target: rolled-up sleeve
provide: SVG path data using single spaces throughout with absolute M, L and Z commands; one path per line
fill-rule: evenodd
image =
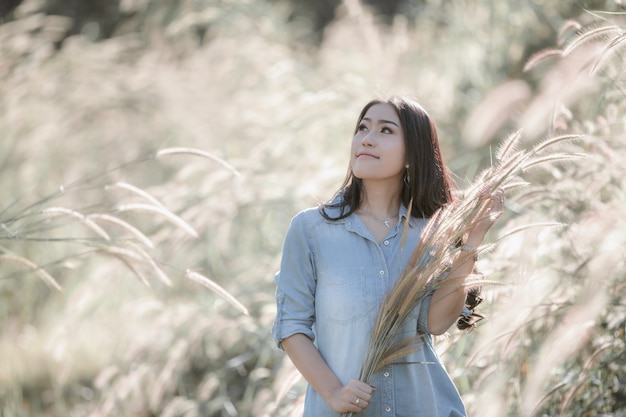
M 315 319 L 315 289 L 316 283 L 314 261 L 314 255 L 311 249 L 304 213 L 301 213 L 293 218 L 285 239 L 280 267 L 280 271 L 275 276 L 277 313 L 272 330 L 272 336 L 278 347 L 282 349 L 281 341 L 295 334 L 301 333 L 314 340 L 313 326 Z

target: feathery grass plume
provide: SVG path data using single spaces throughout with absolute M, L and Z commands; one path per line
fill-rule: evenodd
M 565 225 L 563 223 L 555 222 L 543 222 L 541 223 L 536 223 L 525 225 L 520 226 L 506 232 L 499 236 L 498 241 L 503 240 L 511 236 L 526 230 L 537 227 L 561 227 Z
M 620 28 L 615 24 L 599 25 L 595 24 L 591 26 L 577 31 L 578 36 L 577 36 L 570 42 L 563 46 L 563 54 L 567 55 L 584 43 L 596 41 L 605 37 L 612 33 L 620 34 Z
M 498 148 L 496 152 L 496 160 L 502 160 L 508 157 L 514 152 L 518 150 L 520 140 L 522 131 L 518 129 L 517 131 L 509 135 L 504 139 L 502 143 Z
M 624 39 L 624 34 L 620 32 L 620 28 L 615 25 L 599 25 L 595 24 L 589 27 L 580 29 L 576 31 L 576 36 L 564 43 L 562 49 L 550 48 L 542 50 L 532 55 L 526 62 L 523 68 L 523 72 L 528 72 L 539 64 L 548 59 L 554 57 L 560 58 L 568 55 L 583 45 L 589 42 L 596 42 L 600 40 L 612 39 L 604 49 L 598 53 L 593 66 L 590 72 L 593 76 L 597 72 L 604 60 L 608 57 L 612 55 L 612 51 L 620 46 Z M 611 38 L 612 33 L 616 35 Z
M 198 273 L 190 270 L 185 270 L 185 277 L 193 281 L 202 285 L 211 290 L 217 294 L 234 307 L 245 315 L 249 315 L 248 309 L 242 304 L 233 296 L 223 288 L 216 283 L 205 276 Z
M 43 213 L 47 215 L 68 215 L 75 218 L 80 220 L 83 224 L 93 231 L 105 240 L 110 241 L 111 239 L 107 232 L 98 225 L 90 219 L 81 213 L 77 211 L 61 207 L 52 207 L 43 210 Z
M 606 46 L 598 55 L 598 57 L 595 62 L 590 71 L 591 76 L 596 75 L 603 66 L 607 59 L 614 57 L 617 52 L 617 50 L 623 46 L 626 39 L 626 34 L 621 33 L 613 39 Z
M 129 223 L 117 217 L 107 214 L 94 213 L 87 216 L 89 220 L 90 219 L 94 219 L 114 224 L 129 232 L 131 234 L 146 246 L 149 248 L 154 248 L 154 244 L 145 234 L 140 231 L 135 227 Z
M 520 136 L 515 133 L 505 141 L 495 165 L 478 174 L 473 183 L 462 193 L 462 197 L 438 210 L 428 222 L 405 270 L 381 304 L 366 353 L 362 363 L 359 379 L 364 382 L 369 383 L 374 373 L 391 364 L 396 363 L 408 354 L 417 350 L 422 342 L 420 335 L 408 338 L 401 338 L 401 328 L 408 315 L 426 296 L 436 289 L 445 286 L 467 287 L 487 284 L 491 282 L 471 276 L 453 279 L 448 278 L 453 270 L 453 260 L 460 264 L 469 260 L 474 255 L 460 250 L 458 244 L 474 226 L 489 217 L 489 196 L 498 189 L 520 184 L 519 175 L 531 168 L 541 164 L 558 162 L 578 158 L 580 154 L 556 153 L 544 153 L 557 143 L 577 138 L 572 135 L 546 139 L 529 150 L 515 150 L 514 144 Z M 492 245 L 483 245 L 478 249 L 478 253 L 485 253 Z M 343 416 L 351 416 L 353 413 L 344 413 Z M 518 231 L 524 230 L 528 227 L 520 227 Z M 507 236 L 517 231 L 513 230 Z
M 191 148 L 175 147 L 177 148 L 168 148 L 157 151 L 155 158 L 160 158 L 169 155 L 186 154 L 200 156 L 217 162 L 236 176 L 241 176 L 240 172 L 229 163 L 223 159 L 208 152 L 197 149 Z
M 119 246 L 107 246 L 103 248 L 103 252 L 118 256 L 122 258 L 126 258 L 124 263 L 128 266 L 130 260 L 149 265 L 160 280 L 167 286 L 173 286 L 172 282 L 168 276 L 159 266 L 153 258 L 139 246 L 135 245 L 131 242 L 125 242 L 132 248 L 127 248 Z M 147 282 L 146 278 L 141 274 L 137 274 L 143 282 Z M 138 272 L 134 266 L 130 268 L 135 272 Z
M 127 257 L 122 255 L 118 250 L 114 249 L 112 250 L 107 250 L 106 252 L 112 255 L 122 262 L 122 263 L 132 271 L 146 287 L 151 287 L 150 282 L 142 271 L 132 262 Z
M 553 48 L 551 49 L 545 49 L 534 54 L 527 60 L 523 68 L 523 72 L 527 72 L 534 68 L 539 64 L 550 58 L 555 57 L 559 58 L 565 55 L 562 50 Z
M 575 20 L 569 19 L 563 23 L 558 33 L 557 40 L 558 38 L 558 44 L 564 44 L 566 35 L 569 33 L 575 33 L 582 29 L 581 24 Z
M 535 153 L 539 153 L 548 148 L 557 144 L 560 144 L 564 142 L 569 142 L 574 141 L 580 139 L 580 135 L 570 134 L 562 135 L 551 137 L 543 141 L 534 147 Z
M 141 203 L 134 203 L 130 204 L 118 205 L 115 209 L 119 212 L 134 211 L 145 211 L 162 215 L 173 224 L 177 226 L 196 239 L 199 236 L 196 230 L 193 228 L 181 218 L 164 207 Z
M 154 205 L 161 207 L 165 207 L 159 200 L 144 190 L 131 184 L 124 182 L 117 182 L 117 183 L 110 185 L 105 186 L 105 191 L 112 188 L 116 188 L 123 189 L 129 191 L 139 196 L 144 198 Z
M 50 287 L 62 292 L 62 288 L 58 282 L 44 269 L 35 263 L 28 259 L 18 255 L 11 253 L 4 253 L 0 254 L 0 260 L 10 261 L 18 263 L 26 266 L 29 268 L 38 276 Z

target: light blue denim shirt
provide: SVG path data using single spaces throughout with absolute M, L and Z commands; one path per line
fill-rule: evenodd
M 275 277 L 277 288 L 276 292 L 277 314 L 272 333 L 279 347 L 282 340 L 296 333 L 302 333 L 312 339 L 325 361 L 343 383 L 359 376 L 361 365 L 381 302 L 401 274 L 409 260 L 426 223 L 424 219 L 410 218 L 406 244 L 401 248 L 404 221 L 408 210 L 402 206 L 399 213 L 399 222 L 379 244 L 358 216 L 353 214 L 344 219 L 333 221 L 325 219 L 317 208 L 305 209 L 293 218 L 285 240 L 280 270 Z M 435 350 L 427 325 L 427 316 L 430 297 L 426 297 L 416 308 L 405 324 L 405 338 L 423 333 L 423 342 L 418 351 L 410 355 L 400 364 L 391 365 L 374 375 L 371 384 L 376 387 L 370 404 L 358 417 L 459 417 L 467 416 L 461 399 Z M 322 397 L 309 386 L 306 393 L 304 417 L 336 417 L 340 415 L 331 409 Z M 337 217 L 338 209 L 326 208 L 331 217 Z

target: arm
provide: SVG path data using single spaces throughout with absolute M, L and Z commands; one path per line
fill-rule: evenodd
M 315 391 L 337 412 L 359 412 L 369 404 L 373 387 L 354 379 L 344 385 L 330 368 L 313 343 L 314 334 L 312 328 L 315 321 L 315 309 L 316 275 L 314 255 L 309 243 L 305 217 L 301 215 L 294 218 L 285 238 L 280 272 L 276 274 L 277 293 L 277 314 L 272 331 L 274 340 L 288 355 L 295 366 Z
M 360 412 L 368 405 L 374 388 L 367 384 L 354 379 L 344 386 L 323 359 L 311 340 L 303 334 L 297 333 L 283 340 L 282 346 L 296 367 L 307 381 L 324 399 L 335 412 Z M 356 398 L 359 398 L 359 404 L 355 404 Z
M 472 273 L 474 266 L 474 254 L 459 253 L 453 261 L 451 271 L 446 279 L 453 283 L 459 283 L 459 285 L 444 285 L 435 290 L 432 297 L 428 313 L 428 328 L 432 334 L 437 335 L 445 333 L 459 317 L 465 304 L 466 296 L 466 279 Z M 504 195 L 503 190 L 497 189 L 491 197 L 491 205 L 488 218 L 478 223 L 469 233 L 465 245 L 477 248 L 481 245 L 486 234 L 497 218 L 503 212 Z

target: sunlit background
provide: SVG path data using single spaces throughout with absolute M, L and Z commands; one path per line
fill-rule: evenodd
M 624 81 L 625 9 L 621 1 L 493 0 L 238 0 L 1 0 L 0 13 L 0 416 L 236 416 L 273 417 L 301 415 L 304 383 L 269 337 L 275 311 L 273 274 L 278 268 L 282 241 L 292 215 L 331 197 L 340 185 L 347 167 L 349 142 L 359 109 L 374 96 L 395 93 L 414 95 L 436 119 L 445 156 L 461 188 L 492 163 L 500 142 L 521 128 L 522 146 L 565 133 L 581 136 L 562 148 L 585 155 L 583 160 L 554 163 L 522 175 L 528 186 L 507 198 L 507 212 L 488 239 L 492 242 L 521 226 L 559 222 L 560 226 L 537 226 L 500 240 L 496 250 L 480 260 L 480 267 L 495 284 L 486 287 L 481 311 L 488 317 L 469 335 L 453 330 L 438 345 L 472 416 L 626 416 L 626 193 L 626 85 Z

